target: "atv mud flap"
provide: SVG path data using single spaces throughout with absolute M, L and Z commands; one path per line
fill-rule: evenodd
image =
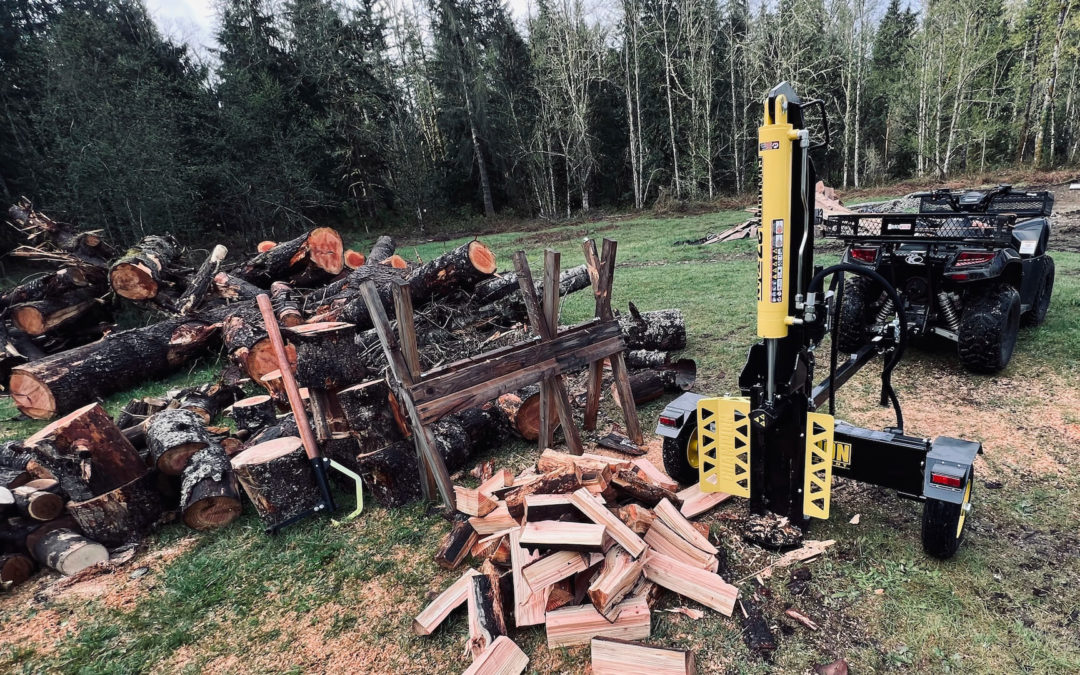
M 828 414 L 812 412 L 807 414 L 806 448 L 803 493 L 803 511 L 805 516 L 822 519 L 828 519 L 830 506 L 835 424 L 834 418 Z
M 748 499 L 750 495 L 750 403 L 747 397 L 719 397 L 715 398 L 704 398 L 698 401 L 698 438 L 700 458 L 699 466 L 700 488 L 703 492 L 722 492 Z

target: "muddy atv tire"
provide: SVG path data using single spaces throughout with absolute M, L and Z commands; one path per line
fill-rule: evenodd
M 962 542 L 967 530 L 967 522 L 970 511 L 972 487 L 974 479 L 972 470 L 965 485 L 963 501 L 959 504 L 928 498 L 924 504 L 922 527 L 922 545 L 925 553 L 939 559 L 947 559 L 954 556 Z
M 963 310 L 958 333 L 958 354 L 963 366 L 974 372 L 988 374 L 1000 371 L 1007 365 L 1014 351 L 1019 328 L 1021 301 L 1016 289 L 1006 284 L 999 284 L 988 288 L 971 298 Z
M 873 324 L 875 311 L 874 304 L 881 292 L 871 280 L 861 277 L 845 280 L 844 291 L 839 313 L 837 331 L 837 344 L 839 352 L 849 354 L 856 352 L 870 340 L 870 328 Z
M 683 485 L 693 485 L 699 481 L 697 438 L 697 420 L 695 415 L 684 425 L 677 438 L 664 438 L 663 449 L 663 462 L 667 474 Z
M 1043 278 L 1034 297 L 1031 309 L 1022 316 L 1021 322 L 1023 326 L 1037 326 L 1042 324 L 1045 320 L 1050 303 L 1055 279 L 1055 266 L 1052 258 L 1047 256 Z

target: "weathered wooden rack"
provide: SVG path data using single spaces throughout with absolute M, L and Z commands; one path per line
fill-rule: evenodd
M 594 429 L 599 408 L 604 360 L 610 361 L 628 434 L 638 444 L 643 442 L 623 355 L 625 344 L 610 304 L 617 243 L 604 239 L 601 259 L 592 240 L 584 241 L 584 251 L 595 298 L 595 318 L 562 330 L 558 329 L 559 301 L 560 253 L 546 249 L 542 300 L 538 298 L 525 253 L 519 250 L 513 257 L 521 294 L 527 310 L 530 326 L 536 337 L 518 344 L 496 349 L 425 372 L 420 367 L 409 285 L 400 282 L 393 287 L 396 332 L 391 324 L 373 282 L 366 282 L 361 290 L 389 365 L 389 385 L 408 416 L 421 466 L 421 483 L 425 499 L 432 499 L 436 493 L 447 506 L 455 508 L 455 494 L 447 469 L 435 443 L 431 426 L 444 416 L 478 405 L 537 382 L 542 387 L 539 444 L 541 450 L 551 446 L 556 413 L 571 453 L 582 454 L 584 450 L 563 375 L 586 366 L 590 368 L 584 428 Z

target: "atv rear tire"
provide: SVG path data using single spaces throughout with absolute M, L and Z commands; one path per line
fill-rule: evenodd
M 1025 326 L 1038 326 L 1045 321 L 1051 298 L 1055 279 L 1055 266 L 1052 258 L 1047 256 L 1043 278 L 1034 297 L 1031 309 L 1023 315 L 1021 323 Z
M 964 538 L 970 509 L 972 488 L 974 480 L 972 469 L 965 486 L 963 502 L 959 504 L 928 498 L 924 504 L 922 527 L 922 541 L 924 551 L 930 556 L 941 559 L 951 558 L 957 551 Z
M 856 352 L 870 340 L 870 328 L 873 324 L 875 311 L 874 304 L 880 294 L 876 284 L 869 279 L 861 277 L 845 280 L 843 297 L 839 313 L 836 339 L 839 353 L 850 354 Z
M 683 485 L 693 485 L 699 481 L 697 435 L 696 430 L 697 424 L 696 413 L 687 422 L 677 438 L 664 438 L 663 449 L 663 460 L 665 469 L 668 475 Z
M 1019 328 L 1021 303 L 1017 290 L 1006 283 L 989 287 L 970 298 L 963 311 L 958 332 L 958 355 L 963 365 L 971 371 L 986 374 L 998 372 L 1008 364 L 1014 350 Z

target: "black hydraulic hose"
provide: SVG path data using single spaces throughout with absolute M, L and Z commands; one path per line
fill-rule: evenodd
M 831 332 L 830 348 L 829 393 L 829 414 L 835 417 L 835 380 L 838 358 L 838 348 L 839 320 L 845 289 L 844 277 L 842 274 L 834 276 L 830 285 L 836 294 L 834 298 L 835 308 Z
M 882 382 L 881 405 L 887 405 L 891 403 L 896 415 L 896 424 L 898 432 L 903 433 L 903 417 L 899 402 L 891 383 L 892 371 L 901 359 L 907 343 L 907 330 L 906 317 L 900 297 L 892 284 L 876 271 L 850 263 L 840 263 L 821 270 L 812 278 L 808 287 L 808 293 L 821 293 L 825 277 L 840 272 L 848 272 L 869 278 L 879 284 L 893 302 L 899 323 L 899 339 L 892 351 L 891 357 L 884 366 L 881 378 Z

